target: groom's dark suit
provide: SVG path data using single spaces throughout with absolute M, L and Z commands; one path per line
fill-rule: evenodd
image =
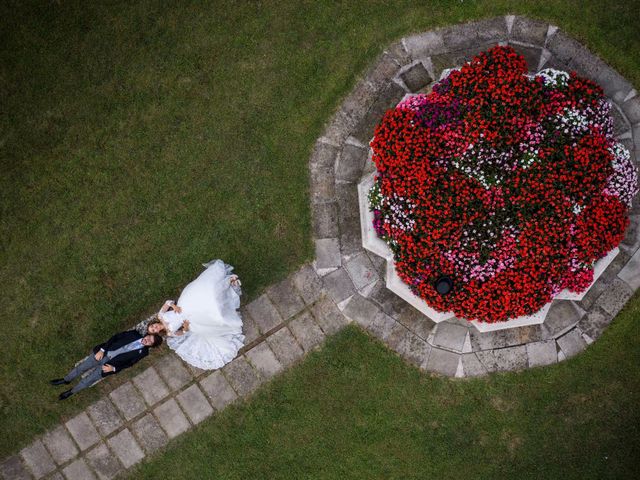
M 102 373 L 102 377 L 117 373 L 132 366 L 139 361 L 148 355 L 149 351 L 149 347 L 143 346 L 141 348 L 121 354 L 113 358 L 109 358 L 105 363 L 109 364 L 115 368 L 115 372 Z M 130 343 L 143 338 L 143 336 L 135 330 L 128 330 L 130 331 L 121 332 L 114 335 L 106 342 L 96 346 L 92 349 L 94 354 L 101 350 L 105 351 L 105 358 L 109 356 L 109 352 L 113 352 L 122 347 Z

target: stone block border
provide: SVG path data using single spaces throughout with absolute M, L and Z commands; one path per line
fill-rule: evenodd
M 557 27 L 526 18 L 510 15 L 444 28 L 406 37 L 388 46 L 338 109 L 315 146 L 309 161 L 311 202 L 316 259 L 241 309 L 247 342 L 236 359 L 222 369 L 211 372 L 190 368 L 171 352 L 153 361 L 144 371 L 69 420 L 34 440 L 30 445 L 0 463 L 0 475 L 3 479 L 82 478 L 112 479 L 163 447 L 168 441 L 239 400 L 247 397 L 350 322 L 356 323 L 420 369 L 452 377 L 469 377 L 552 364 L 577 354 L 600 335 L 640 285 L 640 209 L 637 198 L 631 214 L 632 222 L 618 256 L 582 301 L 555 302 L 544 324 L 482 334 L 455 318 L 436 325 L 383 286 L 384 260 L 363 250 L 360 233 L 356 182 L 372 168 L 367 145 L 382 114 L 407 94 L 430 86 L 443 69 L 454 67 L 489 46 L 508 43 L 525 55 L 533 71 L 548 66 L 573 69 L 601 84 L 617 110 L 616 132 L 633 154 L 637 166 L 640 153 L 640 97 L 629 82 Z

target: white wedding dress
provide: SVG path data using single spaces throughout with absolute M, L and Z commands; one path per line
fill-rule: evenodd
M 216 260 L 203 265 L 207 268 L 193 281 L 186 286 L 178 299 L 177 304 L 181 309 L 180 314 L 172 310 L 160 314 L 167 327 L 174 333 L 181 327 L 184 320 L 189 320 L 189 330 L 180 336 L 169 336 L 166 343 L 186 362 L 200 369 L 218 369 L 232 360 L 243 345 L 242 320 L 237 310 L 240 305 L 239 291 L 230 285 L 232 267 L 220 260 Z

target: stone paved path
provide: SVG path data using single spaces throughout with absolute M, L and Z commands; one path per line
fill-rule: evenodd
M 454 26 L 405 38 L 387 48 L 338 110 L 314 148 L 310 161 L 310 193 L 314 223 L 315 259 L 242 309 L 245 325 L 246 345 L 235 360 L 213 373 L 190 368 L 171 352 L 149 362 L 140 373 L 82 412 L 43 435 L 0 464 L 0 474 L 5 479 L 110 479 L 122 474 L 171 440 L 237 400 L 248 397 L 270 378 L 288 368 L 352 320 L 356 322 L 419 368 L 450 376 L 472 376 L 500 370 L 513 370 L 550 364 L 579 353 L 602 332 L 640 285 L 640 209 L 637 198 L 631 215 L 632 223 L 619 254 L 582 302 L 556 301 L 543 325 L 481 334 L 459 319 L 435 325 L 384 287 L 383 261 L 363 250 L 361 244 L 356 184 L 367 167 L 368 142 L 381 115 L 407 93 L 418 91 L 433 82 L 444 68 L 455 67 L 478 52 L 498 43 L 508 43 L 524 55 L 533 71 L 546 66 L 575 70 L 599 82 L 616 107 L 616 134 L 638 160 L 640 149 L 640 100 L 632 86 L 605 63 L 555 27 L 522 17 L 508 16 Z

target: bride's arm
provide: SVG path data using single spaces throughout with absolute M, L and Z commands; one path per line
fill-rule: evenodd
M 174 304 L 175 303 L 171 300 L 167 300 L 163 305 L 159 312 L 160 313 L 164 313 L 168 311 Z

